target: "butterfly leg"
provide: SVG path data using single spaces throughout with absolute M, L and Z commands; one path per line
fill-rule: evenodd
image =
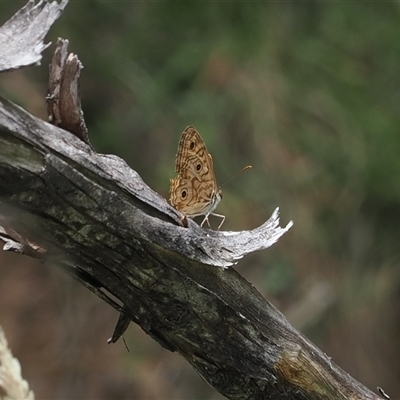
M 224 222 L 226 217 L 223 215 L 218 214 L 214 213 L 208 213 L 210 214 L 206 214 L 203 220 L 200 225 L 200 227 L 202 227 L 205 221 L 206 223 L 206 220 L 209 227 L 210 228 L 211 228 L 208 217 L 211 215 L 222 218 L 222 220 L 217 229 L 219 231 Z
M 218 232 L 219 230 L 223 224 L 224 222 L 226 217 L 223 215 L 212 213 L 210 214 L 217 217 L 220 217 L 222 219 L 217 229 Z
M 205 221 L 206 223 L 206 220 L 209 227 L 210 228 L 211 228 L 208 218 L 208 216 L 211 214 L 206 214 L 203 220 L 200 225 L 200 227 L 202 227 Z

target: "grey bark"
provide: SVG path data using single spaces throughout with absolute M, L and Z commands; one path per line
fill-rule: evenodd
M 67 4 L 69 0 L 63 0 L 60 4 L 41 0 L 37 3 L 33 0 L 31 0 L 0 28 L 0 47 L 1 51 L 0 64 L 0 71 L 4 71 L 16 69 L 21 67 L 40 63 L 41 57 L 41 52 L 52 43 L 44 44 L 43 40 L 51 26 L 60 15 Z
M 40 258 L 55 267 L 61 267 L 117 310 L 136 323 L 167 350 L 179 352 L 209 384 L 229 399 L 376 399 L 380 398 L 334 364 L 331 359 L 291 326 L 281 313 L 259 294 L 254 287 L 229 266 L 249 252 L 268 247 L 290 227 L 279 228 L 277 213 L 258 229 L 247 232 L 218 232 L 202 229 L 190 219 L 186 219 L 141 180 L 140 176 L 116 156 L 97 154 L 78 137 L 34 117 L 16 105 L 0 98 L 0 238 L 5 244 L 3 249 Z M 17 63 L 3 64 L 16 69 Z
M 323 353 L 292 327 L 283 316 L 232 268 L 224 269 L 210 264 L 227 258 L 230 234 L 202 229 L 189 218 L 187 228 L 180 226 L 180 215 L 142 181 L 139 176 L 117 157 L 97 154 L 75 136 L 38 119 L 4 99 L 0 101 L 0 224 L 3 228 L 1 235 L 7 249 L 41 258 L 64 269 L 119 311 L 123 312 L 168 350 L 177 351 L 215 388 L 230 399 L 375 399 L 379 398 L 339 368 Z M 231 248 L 237 246 L 233 238 Z

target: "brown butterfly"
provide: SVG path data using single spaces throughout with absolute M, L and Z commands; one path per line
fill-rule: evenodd
M 214 171 L 212 157 L 208 152 L 205 144 L 202 138 L 196 129 L 189 125 L 183 132 L 178 147 L 175 169 L 178 174 L 175 178 L 170 180 L 170 204 L 185 215 L 191 218 L 203 215 L 205 216 L 200 225 L 201 227 L 206 220 L 210 227 L 208 219 L 209 215 L 213 215 L 223 219 L 218 227 L 218 231 L 225 220 L 225 216 L 213 213 L 222 197 L 222 192 L 217 184 Z

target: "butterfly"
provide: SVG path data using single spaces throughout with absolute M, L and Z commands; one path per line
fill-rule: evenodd
M 185 215 L 191 218 L 204 215 L 204 218 L 200 225 L 201 227 L 207 221 L 208 226 L 210 226 L 208 218 L 211 214 L 223 219 L 218 227 L 218 231 L 225 220 L 225 216 L 213 212 L 222 198 L 222 192 L 217 184 L 213 166 L 212 156 L 208 152 L 204 141 L 197 130 L 193 126 L 188 126 L 182 133 L 178 147 L 178 152 L 176 158 L 175 170 L 179 174 L 174 178 L 170 180 L 170 204 Z

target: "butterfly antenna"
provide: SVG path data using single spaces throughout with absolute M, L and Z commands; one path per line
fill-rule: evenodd
M 243 172 L 248 169 L 251 169 L 252 167 L 253 166 L 249 165 L 242 168 L 242 169 L 231 178 L 227 181 L 223 183 L 220 187 L 221 188 L 226 184 L 233 180 L 235 178 Z

